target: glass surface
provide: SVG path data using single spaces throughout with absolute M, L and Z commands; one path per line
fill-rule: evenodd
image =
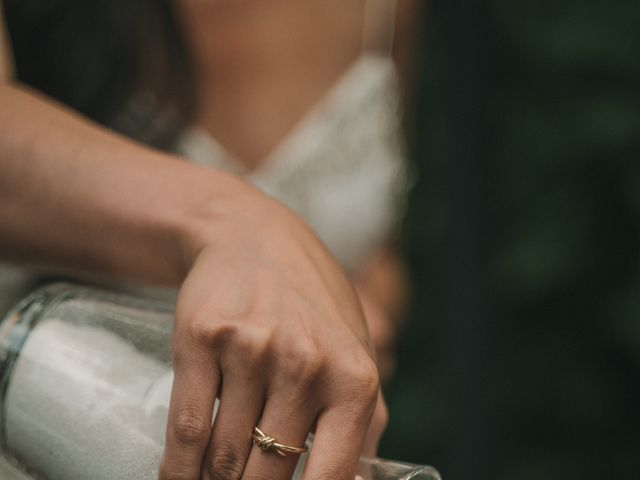
M 35 478 L 28 475 L 21 470 L 20 467 L 14 466 L 9 460 L 5 458 L 0 456 L 0 479 L 5 480 L 32 480 Z
M 440 480 L 440 476 L 434 468 L 427 466 L 414 465 L 398 462 L 379 459 L 361 458 L 359 466 L 358 475 L 364 480 Z
M 428 466 L 411 464 L 378 458 L 373 458 L 361 457 L 359 462 L 357 474 L 354 480 L 441 480 L 439 473 L 432 467 Z M 310 452 L 303 455 L 294 475 L 292 480 L 300 480 L 308 457 Z M 313 444 L 312 435 L 310 435 L 310 440 L 307 442 L 312 448 Z
M 2 362 L 2 449 L 5 454 L 48 480 L 75 480 L 148 479 L 155 478 L 164 444 L 165 425 L 172 382 L 170 343 L 172 316 L 170 306 L 141 301 L 129 296 L 109 294 L 96 290 L 62 284 L 56 284 L 34 293 L 8 314 L 0 329 L 0 358 Z
M 17 480 L 27 479 L 12 466 L 17 465 L 35 478 L 46 480 L 155 480 L 164 446 L 165 426 L 173 377 L 171 362 L 172 305 L 140 300 L 132 296 L 108 293 L 96 289 L 66 284 L 53 284 L 33 293 L 7 314 L 0 324 L 0 447 L 5 460 L 0 462 L 0 478 L 4 479 L 10 470 Z M 439 480 L 437 473 L 429 467 L 412 466 L 378 459 L 361 459 L 359 475 L 362 480 Z

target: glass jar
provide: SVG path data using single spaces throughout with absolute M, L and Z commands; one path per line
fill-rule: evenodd
M 8 471 L 16 464 L 26 473 L 45 480 L 155 480 L 164 446 L 165 426 L 173 377 L 171 362 L 170 339 L 172 331 L 173 305 L 66 283 L 55 283 L 38 290 L 23 300 L 6 315 L 0 324 L 0 448 L 5 459 L 0 465 Z M 429 467 L 412 466 L 375 459 L 361 459 L 359 474 L 363 480 L 438 480 L 437 472 Z M 16 473 L 15 480 L 27 478 Z
M 2 451 L 27 469 L 51 480 L 155 479 L 164 443 L 164 432 L 172 380 L 170 345 L 172 318 L 171 306 L 67 284 L 53 284 L 37 291 L 18 304 L 5 318 L 0 327 L 0 371 Z

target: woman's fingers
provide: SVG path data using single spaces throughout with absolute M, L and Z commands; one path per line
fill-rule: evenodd
M 200 479 L 201 467 L 205 451 L 210 439 L 213 408 L 220 379 L 219 373 L 210 354 L 196 348 L 178 350 L 174 359 L 174 367 L 175 377 L 172 391 L 166 437 L 166 445 L 159 476 L 159 480 L 182 479 Z
M 326 412 L 319 418 L 314 438 L 313 447 L 303 475 L 303 480 L 318 480 L 322 479 L 343 480 L 353 480 L 355 477 L 358 459 L 360 455 L 367 422 L 362 422 L 353 418 L 348 410 L 334 409 Z
M 363 455 L 372 458 L 377 455 L 378 447 L 381 438 L 387 426 L 388 420 L 388 409 L 381 390 L 380 390 L 375 411 L 367 432 L 362 452 Z
M 293 399 L 290 392 L 283 391 L 270 397 L 266 403 L 259 427 L 264 434 L 274 439 L 277 443 L 293 447 L 302 447 L 305 443 L 314 420 L 316 412 L 310 403 Z M 290 479 L 296 467 L 299 458 L 299 454 L 287 453 L 284 457 L 277 454 L 273 448 L 264 450 L 256 445 L 251 451 L 243 479 L 254 480 L 267 478 L 285 480 Z
M 348 349 L 336 348 L 320 350 L 315 340 L 303 332 L 282 343 L 276 341 L 272 330 L 244 325 L 242 329 L 227 325 L 191 324 L 192 334 L 174 336 L 176 346 L 174 362 L 175 378 L 170 409 L 166 448 L 160 475 L 160 480 L 191 479 L 215 480 L 290 479 L 300 456 L 293 453 L 284 456 L 277 455 L 278 449 L 273 442 L 292 447 L 302 447 L 313 424 L 317 422 L 314 448 L 305 471 L 305 480 L 324 479 L 352 479 L 376 403 L 379 385 L 379 378 L 375 362 L 356 340 Z M 252 445 L 251 437 L 256 422 L 266 435 L 274 439 L 265 441 L 266 451 Z M 211 425 L 214 398 L 222 381 L 222 395 L 220 409 L 215 424 Z
M 362 451 L 364 441 L 376 404 L 379 387 L 379 379 L 374 362 L 368 358 L 342 369 L 341 382 L 336 381 L 333 388 L 327 384 L 326 389 L 334 394 L 333 399 L 318 417 L 313 447 L 303 475 L 303 480 L 317 480 L 329 478 L 333 480 L 352 480 L 355 476 L 358 459 Z
M 202 467 L 202 480 L 239 480 L 242 476 L 252 445 L 252 432 L 260 417 L 263 406 L 263 388 L 261 379 L 249 379 L 244 376 L 236 376 L 230 373 L 224 377 L 224 383 L 221 394 L 220 405 L 214 424 L 208 449 Z

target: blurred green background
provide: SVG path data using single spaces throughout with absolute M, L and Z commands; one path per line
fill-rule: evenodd
M 380 452 L 383 456 L 436 465 L 446 480 L 494 479 L 498 480 L 640 478 L 640 4 L 637 0 L 492 1 L 433 0 L 430 4 L 417 51 L 417 78 L 408 107 L 407 125 L 419 178 L 414 189 L 405 231 L 414 285 L 413 309 L 400 346 L 398 376 L 386 390 L 392 418 Z

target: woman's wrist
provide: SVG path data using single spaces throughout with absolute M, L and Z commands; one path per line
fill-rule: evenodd
M 261 223 L 270 219 L 275 221 L 279 204 L 274 201 L 252 186 L 237 177 L 218 171 L 208 170 L 188 188 L 189 192 L 184 204 L 173 214 L 177 220 L 175 224 L 180 254 L 177 273 L 184 278 L 204 249 L 209 248 L 224 249 L 240 241 L 245 236 L 255 234 Z

